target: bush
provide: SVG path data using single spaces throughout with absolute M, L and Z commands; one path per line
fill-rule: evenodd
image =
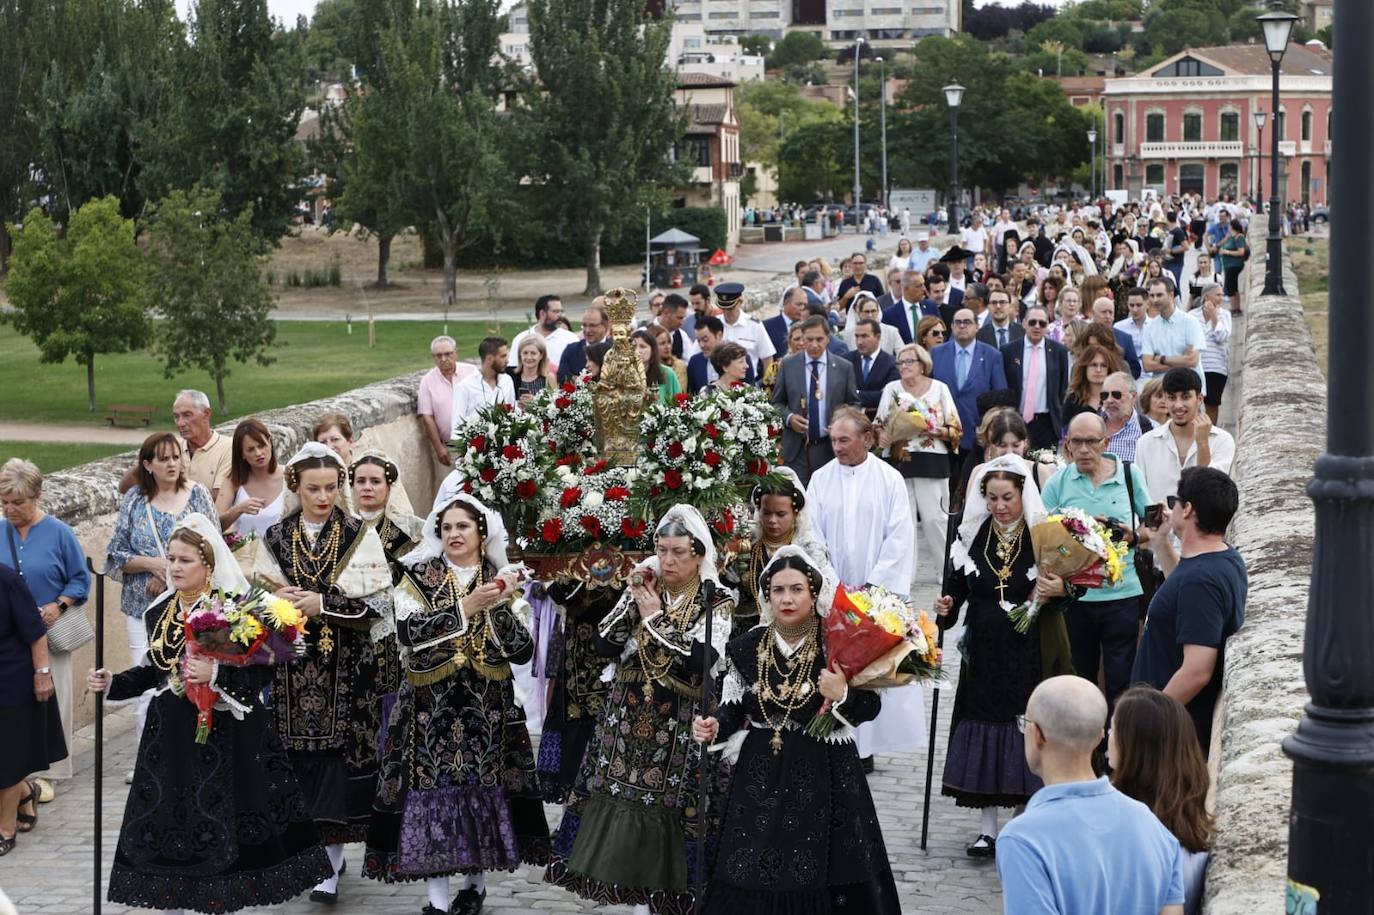
M 328 269 L 328 285 L 338 288 L 341 284 L 341 265 L 339 260 L 336 256 L 330 263 Z

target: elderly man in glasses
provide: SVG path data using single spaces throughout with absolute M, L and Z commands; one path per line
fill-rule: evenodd
M 1024 321 L 1024 337 L 1013 340 L 1001 348 L 1005 375 L 1027 426 L 1031 448 L 1055 448 L 1062 435 L 1064 405 L 1068 382 L 1068 352 L 1064 345 L 1047 338 L 1048 314 L 1043 306 L 1029 308 Z
M 1107 451 L 1107 424 L 1097 413 L 1080 413 L 1068 425 L 1066 448 L 1073 463 L 1056 473 L 1045 486 L 1043 497 L 1046 511 L 1053 512 L 1072 506 L 1102 520 L 1133 552 L 1125 558 L 1123 575 L 1117 584 L 1089 590 L 1071 605 L 1065 616 L 1076 674 L 1097 683 L 1100 660 L 1109 706 L 1130 684 L 1130 674 L 1135 658 L 1139 619 L 1139 597 L 1143 592 L 1135 570 L 1133 551 L 1142 537 L 1149 538 L 1142 522 L 1151 500 L 1142 471 Z
M 1100 412 L 1107 426 L 1108 442 L 1107 451 L 1123 461 L 1135 462 L 1136 444 L 1142 433 L 1154 427 L 1151 420 L 1138 414 L 1135 408 L 1137 399 L 1134 380 L 1128 372 L 1116 372 L 1107 377 L 1100 393 Z

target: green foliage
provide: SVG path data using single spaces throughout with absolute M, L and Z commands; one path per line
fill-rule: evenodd
M 44 67 L 42 62 L 48 59 L 45 0 L 0 0 L 0 277 L 7 270 L 11 241 L 8 226 L 19 217 L 33 197 L 34 163 L 40 160 L 40 134 L 34 115 L 32 100 L 40 96 Z
M 262 266 L 249 209 L 234 216 L 223 212 L 218 194 L 197 187 L 188 192 L 174 191 L 157 204 L 149 225 L 149 255 L 153 265 L 151 287 L 165 321 L 160 328 L 156 346 L 167 377 L 194 368 L 207 372 L 215 383 L 219 411 L 226 410 L 224 381 L 231 373 L 230 362 L 270 364 L 267 352 L 275 337 L 275 324 L 269 317 L 275 301 L 262 279 Z
M 1144 8 L 1144 0 L 1082 0 L 1084 1 L 1065 8 L 1062 12 L 1062 16 L 1082 21 L 1113 22 L 1138 19 L 1142 16 Z
M 10 225 L 14 247 L 6 292 L 14 311 L 6 316 L 21 333 L 33 339 L 40 351 L 41 362 L 60 363 L 70 356 L 87 368 L 88 408 L 95 411 L 95 356 L 123 352 L 143 346 L 149 335 L 148 288 L 144 261 L 135 243 L 132 222 L 120 217 L 118 200 L 111 196 L 87 202 L 73 215 L 64 237 L 59 237 L 57 227 L 38 207 L 30 211 L 20 232 Z
M 844 196 L 852 182 L 852 150 L 849 130 L 841 124 L 813 121 L 800 125 L 796 130 L 789 130 L 787 139 L 779 151 L 779 199 L 808 202 L 814 200 L 837 200 Z M 889 144 L 894 139 L 890 133 Z
M 740 37 L 739 45 L 742 52 L 747 55 L 760 56 L 768 55 L 773 45 L 773 39 L 767 35 L 757 34 L 753 34 Z
M 820 37 L 808 32 L 795 31 L 789 33 L 775 45 L 766 62 L 767 69 L 783 69 L 798 65 L 804 65 L 827 59 L 829 55 L 828 48 Z
M 841 126 L 845 117 L 840 110 L 828 102 L 804 97 L 797 86 L 777 81 L 755 81 L 742 84 L 735 89 L 734 97 L 740 128 L 741 157 L 743 161 L 777 165 L 780 143 L 787 143 L 793 131 L 807 124 L 818 122 Z
M 682 135 L 688 111 L 675 107 L 676 73 L 664 64 L 672 22 L 651 20 L 641 0 L 533 0 L 528 4 L 531 52 L 538 85 L 527 94 L 522 121 L 532 163 L 527 173 L 539 176 L 544 218 L 564 229 L 571 244 L 585 254 L 588 294 L 600 293 L 600 249 L 603 233 L 639 222 L 646 206 L 652 207 L 662 199 L 660 189 L 683 179 L 686 172 L 666 155 Z
M 1025 45 L 1027 49 L 1042 47 L 1047 41 L 1060 41 L 1068 48 L 1083 49 L 1084 35 L 1084 26 L 1078 22 L 1062 15 L 1039 23 L 1025 34 Z

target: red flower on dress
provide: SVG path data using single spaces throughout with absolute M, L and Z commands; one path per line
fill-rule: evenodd
M 621 531 L 624 536 L 631 539 L 637 539 L 643 536 L 646 530 L 646 522 L 642 520 L 633 520 L 629 518 L 624 518 L 621 523 Z
M 494 481 L 497 475 L 497 471 L 493 468 L 488 467 L 482 469 L 480 472 L 480 477 L 483 482 L 489 483 Z
M 556 544 L 562 536 L 562 521 L 556 518 L 552 518 L 544 522 L 541 533 L 542 539 L 549 544 Z
M 682 456 L 684 452 L 684 447 L 682 443 L 674 441 L 668 445 L 667 453 L 670 458 L 678 458 Z
M 676 490 L 681 487 L 683 482 L 681 473 L 673 468 L 665 472 L 664 482 L 668 489 L 672 490 Z
M 721 463 L 722 457 L 718 452 L 711 450 L 707 450 L 704 455 L 704 462 L 710 467 L 715 468 Z
M 527 480 L 517 483 L 515 490 L 516 494 L 519 498 L 528 500 L 534 497 L 538 491 L 538 485 L 533 481 Z
M 591 536 L 599 538 L 602 533 L 602 526 L 600 521 L 595 515 L 584 515 L 579 519 L 581 525 Z
M 475 435 L 469 441 L 469 446 L 474 450 L 480 453 L 485 450 L 487 440 L 484 435 Z
M 503 448 L 502 454 L 505 460 L 510 461 L 515 461 L 524 457 L 524 452 L 518 445 L 508 445 Z
M 622 501 L 628 499 L 631 493 L 629 488 L 621 486 L 612 486 L 605 491 L 604 498 L 608 501 Z
M 561 508 L 566 509 L 570 508 L 578 504 L 582 497 L 582 493 L 579 487 L 571 487 L 563 490 L 560 499 L 560 504 Z

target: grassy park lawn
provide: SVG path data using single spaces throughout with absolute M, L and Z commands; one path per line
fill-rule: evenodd
M 1328 303 L 1329 239 L 1325 237 L 1298 237 L 1288 239 L 1293 266 L 1298 278 L 1298 285 L 1305 318 L 1311 331 L 1319 367 L 1325 375 L 1327 368 L 1328 338 Z
M 376 346 L 369 349 L 366 322 L 353 321 L 351 336 L 343 322 L 277 321 L 277 339 L 269 355 L 276 360 L 269 366 L 235 364 L 225 382 L 228 412 L 214 414 L 217 422 L 269 409 L 331 396 L 373 382 L 429 367 L 428 343 L 443 330 L 442 322 L 397 321 L 376 323 Z M 96 357 L 96 414 L 88 412 L 85 368 L 70 359 L 61 364 L 40 364 L 36 346 L 6 325 L 0 325 L 0 392 L 0 421 L 104 426 L 104 407 L 113 403 L 153 406 L 170 421 L 170 405 L 176 390 L 190 387 L 204 390 L 215 400 L 213 381 L 203 372 L 188 372 L 167 380 L 157 359 L 147 351 Z M 486 321 L 449 322 L 449 333 L 457 339 L 460 358 L 475 359 L 477 342 L 489 332 Z M 513 324 L 503 328 L 509 337 L 518 331 Z
M 117 454 L 137 449 L 135 445 L 96 444 L 56 442 L 6 441 L 0 439 L 0 460 L 18 457 L 33 461 L 43 473 L 49 473 Z

